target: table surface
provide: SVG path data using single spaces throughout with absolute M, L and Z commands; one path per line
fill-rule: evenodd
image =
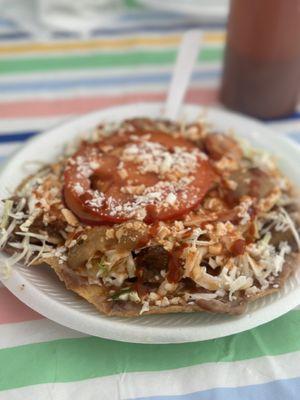
M 99 399 L 103 400 L 128 399 L 221 400 L 254 399 L 300 399 L 300 310 L 294 310 L 279 319 L 253 330 L 221 339 L 181 345 L 142 345 L 121 343 L 87 336 L 55 324 L 25 306 L 1 285 L 0 290 L 0 399 L 8 400 L 15 399 Z M 132 1 L 127 1 L 128 8 L 105 27 L 95 29 L 84 39 L 67 32 L 53 32 L 41 35 L 12 26 L 5 21 L 0 21 L 0 157 L 1 163 L 30 137 L 68 118 L 105 107 L 139 101 L 164 100 L 180 37 L 186 29 L 198 27 L 205 32 L 204 43 L 187 97 L 187 101 L 208 105 L 216 104 L 224 45 L 224 24 L 195 21 L 189 18 L 135 8 Z M 296 113 L 287 119 L 268 122 L 274 129 L 300 142 L 300 114 Z

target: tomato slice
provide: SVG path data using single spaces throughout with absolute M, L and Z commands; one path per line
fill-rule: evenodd
M 83 142 L 79 149 L 68 161 L 64 174 L 64 198 L 66 204 L 82 222 L 89 224 L 118 223 L 131 219 L 139 219 L 149 223 L 161 220 L 169 220 L 182 217 L 189 211 L 197 207 L 211 186 L 216 177 L 209 162 L 193 142 L 181 137 L 173 137 L 165 133 L 155 131 L 145 135 L 137 135 L 130 132 L 117 133 L 96 143 Z

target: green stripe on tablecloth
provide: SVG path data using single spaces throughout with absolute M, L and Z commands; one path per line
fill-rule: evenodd
M 91 337 L 76 339 L 68 339 L 4 349 L 0 351 L 0 390 L 41 383 L 74 381 L 126 372 L 147 371 L 157 371 L 173 369 L 211 362 L 228 362 L 253 358 L 270 355 L 277 355 L 300 350 L 299 334 L 300 330 L 300 311 L 292 311 L 284 316 L 265 325 L 249 331 L 221 339 L 195 343 L 168 345 L 141 345 L 117 342 Z M 18 366 L 22 366 L 22 371 L 18 370 Z
M 142 5 L 138 4 L 136 0 L 123 0 L 124 5 L 129 8 L 145 8 Z
M 171 64 L 175 61 L 176 50 L 164 50 L 162 51 L 138 51 L 122 53 L 83 54 L 67 56 L 55 56 L 41 57 L 0 59 L 0 74 L 21 73 L 29 73 L 41 71 L 74 70 L 88 68 L 104 68 L 123 67 L 141 65 L 160 65 Z M 222 58 L 223 48 L 204 48 L 199 56 L 199 60 L 205 62 L 218 61 Z

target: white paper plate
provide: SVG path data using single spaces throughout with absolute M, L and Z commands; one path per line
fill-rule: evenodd
M 184 14 L 186 15 L 203 19 L 216 20 L 222 20 L 226 19 L 229 11 L 229 0 L 136 0 L 141 4 L 147 7 L 165 11 Z
M 298 305 L 300 297 L 300 267 L 296 274 L 289 279 L 282 291 L 250 304 L 245 315 L 236 317 L 202 313 L 149 316 L 127 319 L 106 317 L 100 314 L 88 303 L 66 289 L 53 272 L 47 267 L 28 267 L 20 266 L 14 268 L 10 278 L 3 281 L 4 285 L 28 306 L 47 317 L 63 325 L 88 334 L 116 340 L 145 343 L 174 343 L 198 341 L 220 337 L 250 329 L 278 317 Z M 160 117 L 162 106 L 158 104 L 135 104 L 96 112 L 60 126 L 32 139 L 7 163 L 0 175 L 0 198 L 8 196 L 5 187 L 13 189 L 28 173 L 23 166 L 34 160 L 46 162 L 51 162 L 61 151 L 64 144 L 80 134 L 94 127 L 100 122 L 119 120 L 130 117 L 141 116 Z M 274 132 L 264 125 L 253 120 L 220 110 L 207 109 L 207 118 L 219 129 L 223 131 L 233 128 L 237 135 L 247 138 L 254 145 L 267 150 L 278 157 L 279 166 L 299 188 L 300 184 L 299 166 L 300 150 L 296 144 Z M 200 107 L 189 105 L 184 108 L 184 114 L 189 121 L 199 117 Z

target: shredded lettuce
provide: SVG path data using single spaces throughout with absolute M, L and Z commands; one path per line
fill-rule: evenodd
M 120 300 L 125 301 L 129 300 L 135 302 L 140 302 L 141 300 L 137 292 L 131 288 L 124 288 L 120 290 L 112 295 L 111 298 L 113 300 Z
M 272 237 L 270 232 L 267 232 L 264 236 L 260 241 L 261 244 L 264 245 L 268 245 Z
M 114 293 L 111 297 L 112 300 L 116 300 L 120 299 L 120 296 L 127 294 L 129 294 L 130 293 L 132 289 L 130 288 L 124 288 Z
M 5 230 L 8 224 L 9 218 L 9 213 L 10 213 L 13 206 L 13 201 L 11 200 L 6 200 L 4 204 L 4 208 L 1 222 L 0 227 L 1 228 Z
M 104 275 L 108 273 L 108 269 L 106 265 L 104 263 L 102 259 L 100 259 L 97 264 L 97 266 L 99 270 L 99 275 Z

